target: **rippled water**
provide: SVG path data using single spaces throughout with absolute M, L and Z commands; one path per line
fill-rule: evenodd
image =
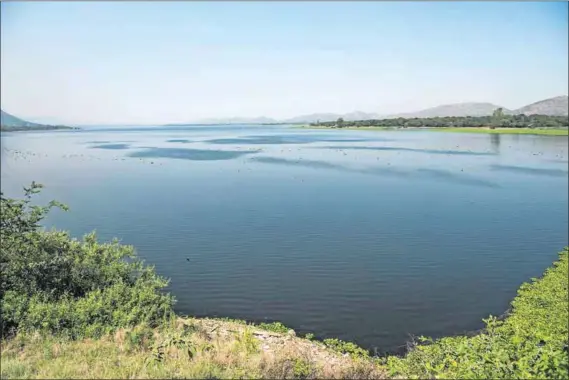
M 482 318 L 503 313 L 521 283 L 542 273 L 568 241 L 568 138 L 549 136 L 457 134 L 422 131 L 313 131 L 282 127 L 237 126 L 93 128 L 87 130 L 2 134 L 2 190 L 11 195 L 18 194 L 21 186 L 35 180 L 47 185 L 40 198 L 61 200 L 72 208 L 69 213 L 55 212 L 48 221 L 79 236 L 95 229 L 104 240 L 116 236 L 136 246 L 141 256 L 172 280 L 169 288 L 178 299 L 177 310 L 185 314 L 226 316 L 257 321 L 279 320 L 300 332 L 313 332 L 320 337 L 337 337 L 382 350 L 397 350 L 412 335 L 442 336 L 480 328 Z

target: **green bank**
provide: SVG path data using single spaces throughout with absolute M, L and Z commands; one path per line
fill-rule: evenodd
M 339 128 L 335 127 L 317 126 L 305 125 L 297 128 L 314 129 L 354 130 L 363 131 L 396 131 L 400 132 L 411 131 L 431 131 L 436 132 L 459 133 L 497 134 L 515 134 L 538 135 L 561 136 L 569 136 L 569 129 L 564 128 L 554 129 L 517 128 L 494 128 L 494 129 L 486 127 L 383 127 L 379 126 L 363 127 L 358 127 L 350 126 Z
M 475 133 L 524 134 L 547 135 L 569 135 L 569 118 L 565 116 L 559 116 L 532 114 L 505 115 L 500 107 L 494 111 L 493 115 L 481 116 L 448 116 L 444 117 L 404 118 L 375 119 L 365 120 L 354 120 L 346 121 L 341 118 L 335 121 L 316 122 L 304 127 L 313 128 L 319 128 L 370 130 L 395 130 L 399 131 L 416 130 L 426 130 L 450 132 Z
M 562 136 L 569 136 L 569 129 L 545 129 L 523 128 L 493 128 L 495 129 L 488 128 L 478 127 L 480 128 L 472 127 L 470 128 L 467 127 L 463 128 L 431 128 L 428 130 L 435 131 L 444 132 L 467 133 L 497 134 L 518 134 L 539 135 Z

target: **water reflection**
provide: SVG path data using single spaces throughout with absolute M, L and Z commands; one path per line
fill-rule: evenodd
M 500 150 L 500 145 L 501 135 L 499 134 L 491 134 L 489 135 L 490 141 L 490 145 L 491 143 L 492 150 L 495 154 L 499 154 Z

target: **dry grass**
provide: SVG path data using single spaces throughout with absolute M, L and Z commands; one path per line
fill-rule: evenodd
M 60 338 L 22 335 L 2 343 L 1 378 L 205 378 L 258 378 L 301 379 L 324 378 L 380 379 L 385 377 L 385 372 L 378 364 L 367 358 L 357 358 L 339 354 L 326 348 L 323 344 L 296 337 L 292 334 L 280 334 L 261 330 L 237 322 L 190 318 L 177 320 L 173 325 L 156 331 L 141 327 L 131 330 L 121 330 L 97 340 L 68 341 Z

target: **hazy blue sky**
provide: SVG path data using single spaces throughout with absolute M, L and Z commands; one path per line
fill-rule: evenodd
M 487 101 L 513 109 L 544 98 L 568 94 L 568 2 L 547 3 L 513 2 L 409 2 L 405 3 L 371 2 L 203 2 L 85 2 L 19 2 L 1 4 L 1 106 L 6 112 L 38 121 L 76 123 L 159 123 L 188 121 L 206 117 L 257 116 L 286 117 L 313 112 L 347 112 L 358 110 L 388 114 L 425 108 L 445 103 Z

